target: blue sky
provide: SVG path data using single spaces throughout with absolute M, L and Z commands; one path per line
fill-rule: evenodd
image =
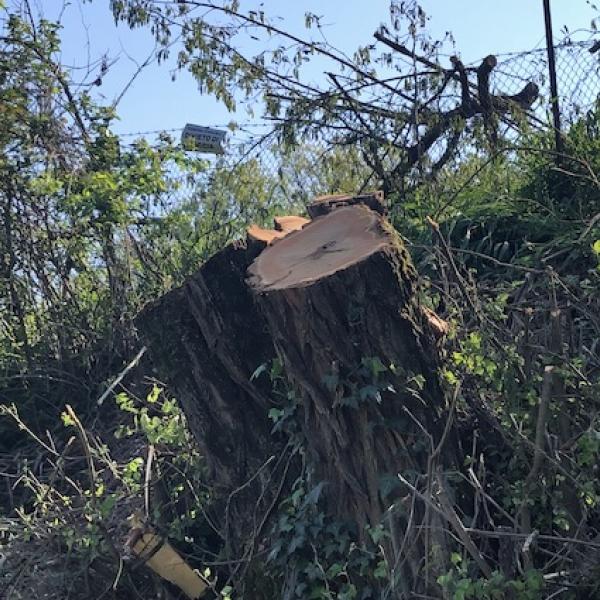
M 429 28 L 434 38 L 441 36 L 447 31 L 453 31 L 457 50 L 467 63 L 489 54 L 527 50 L 544 44 L 543 0 L 422 0 L 421 4 L 430 17 Z M 191 76 L 184 72 L 178 73 L 175 81 L 171 81 L 170 65 L 152 65 L 143 70 L 130 87 L 119 106 L 120 122 L 114 129 L 120 133 L 180 128 L 188 122 L 211 126 L 224 124 L 233 119 L 243 123 L 249 120 L 244 112 L 232 115 L 211 97 L 201 96 Z M 71 0 L 62 15 L 63 31 L 63 60 L 65 64 L 81 67 L 104 53 L 115 61 L 97 92 L 110 101 L 121 91 L 137 68 L 151 53 L 153 45 L 150 33 L 144 30 L 131 31 L 124 25 L 116 26 L 110 13 L 108 0 L 95 0 L 91 3 Z M 388 23 L 389 0 L 265 0 L 263 8 L 267 14 L 281 16 L 281 26 L 299 33 L 303 32 L 304 12 L 310 11 L 323 16 L 327 37 L 333 45 L 350 53 L 359 45 L 369 43 L 373 32 L 382 23 Z M 552 0 L 555 39 L 562 38 L 561 28 L 566 25 L 570 31 L 590 28 L 590 22 L 597 14 L 585 0 Z M 48 18 L 55 18 L 61 11 L 64 0 L 36 0 Z M 251 9 L 258 6 L 260 0 L 241 0 L 242 8 Z

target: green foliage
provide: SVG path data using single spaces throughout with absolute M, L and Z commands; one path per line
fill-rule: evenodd
M 267 558 L 267 565 L 274 578 L 281 578 L 283 585 L 282 593 L 292 598 L 336 599 L 341 600 L 379 598 L 379 585 L 384 585 L 388 575 L 387 564 L 380 543 L 383 531 L 377 528 L 370 533 L 371 540 L 368 546 L 358 542 L 356 533 L 350 524 L 333 521 L 327 517 L 319 502 L 325 487 L 323 481 L 310 489 L 308 481 L 303 478 L 296 481 L 289 497 L 284 500 L 279 509 L 279 516 L 273 529 L 274 542 Z
M 222 162 L 207 176 L 208 162 L 181 148 L 166 134 L 151 144 L 143 139 L 127 144 L 110 130 L 117 116 L 112 108 L 99 105 L 80 87 L 73 86 L 70 73 L 59 64 L 60 26 L 47 21 L 32 22 L 9 8 L 0 60 L 0 92 L 2 99 L 0 133 L 0 203 L 2 207 L 0 245 L 0 387 L 11 387 L 10 399 L 30 413 L 37 412 L 40 396 L 49 408 L 36 414 L 41 426 L 54 426 L 65 395 L 78 407 L 90 401 L 105 382 L 128 359 L 136 341 L 131 320 L 146 302 L 179 284 L 209 256 L 241 233 L 250 222 L 264 223 L 290 201 L 257 161 L 242 161 L 232 167 Z M 0 446 L 16 443 L 14 432 L 2 431 Z M 67 377 L 56 377 L 56 371 L 69 373 Z
M 165 444 L 175 447 L 183 447 L 188 440 L 188 434 L 184 426 L 183 416 L 178 407 L 175 400 L 164 398 L 159 402 L 162 390 L 155 384 L 146 399 L 146 404 L 141 406 L 125 393 L 120 393 L 115 397 L 120 410 L 131 414 L 133 418 L 133 423 L 127 426 L 123 426 L 115 432 L 116 437 L 130 436 L 136 433 L 141 433 L 146 437 L 149 444 Z
M 499 600 L 516 595 L 519 599 L 528 600 L 539 600 L 544 589 L 544 582 L 539 571 L 527 571 L 521 579 L 507 580 L 500 572 L 494 572 L 489 579 L 473 578 L 469 575 L 469 565 L 460 554 L 452 553 L 453 568 L 446 574 L 439 576 L 438 582 L 447 596 L 453 600 Z
M 453 352 L 452 357 L 453 364 L 464 369 L 467 373 L 478 376 L 488 382 L 494 381 L 498 367 L 497 362 L 482 353 L 482 340 L 481 335 L 477 332 L 471 332 L 460 344 L 460 351 Z
M 130 441 L 128 454 L 124 455 L 122 442 L 115 451 L 122 456 L 116 459 L 110 446 L 85 430 L 77 416 L 68 407 L 62 415 L 63 424 L 73 435 L 61 449 L 58 440 L 50 439 L 51 446 L 36 436 L 14 407 L 5 407 L 1 413 L 11 418 L 49 458 L 41 471 L 25 464 L 14 493 L 26 492 L 27 502 L 15 509 L 16 519 L 6 522 L 6 551 L 11 569 L 19 569 L 21 561 L 41 561 L 34 573 L 24 573 L 16 580 L 6 582 L 12 599 L 29 598 L 42 588 L 47 598 L 59 600 L 70 590 L 79 588 L 77 597 L 96 597 L 106 586 L 106 577 L 114 581 L 114 589 L 124 597 L 130 597 L 132 586 L 140 587 L 151 585 L 146 573 L 142 572 L 132 581 L 132 574 L 121 576 L 126 565 L 114 559 L 127 551 L 126 541 L 131 516 L 145 514 L 145 521 L 166 533 L 172 543 L 194 552 L 203 547 L 206 530 L 197 524 L 199 515 L 209 500 L 208 494 L 203 493 L 203 462 L 192 441 L 183 416 L 174 400 L 165 396 L 163 390 L 154 385 L 143 402 L 121 394 L 116 398 L 120 409 L 118 417 L 123 421 L 117 433 Z M 51 571 L 59 561 L 74 568 L 54 578 Z M 70 458 L 69 454 L 77 444 L 83 458 Z
M 293 41 L 292 51 L 277 43 L 248 60 L 238 53 L 233 42 L 249 32 L 280 33 L 260 10 L 243 13 L 235 1 L 212 7 L 232 23 L 190 18 L 188 3 L 112 0 L 114 16 L 134 27 L 152 26 L 163 60 L 171 47 L 173 19 L 183 24 L 179 67 L 189 69 L 205 90 L 233 108 L 238 98 L 264 92 L 267 113 L 285 119 L 274 156 L 282 165 L 275 178 L 257 160 L 241 160 L 233 167 L 219 160 L 214 171 L 167 136 L 126 144 L 110 129 L 117 115 L 72 84 L 70 73 L 59 64 L 60 28 L 55 22 L 24 20 L 18 11 L 9 11 L 0 56 L 0 202 L 0 382 L 2 393 L 0 444 L 16 456 L 18 479 L 10 484 L 10 518 L 2 519 L 3 543 L 10 551 L 11 570 L 33 563 L 34 570 L 21 570 L 13 598 L 71 598 L 79 586 L 84 597 L 99 597 L 112 587 L 126 599 L 135 587 L 151 592 L 144 570 L 130 569 L 116 547 L 129 515 L 140 512 L 186 552 L 195 565 L 229 566 L 226 525 L 214 523 L 213 502 L 221 491 L 205 487 L 205 469 L 176 401 L 155 384 L 145 398 L 119 392 L 115 412 L 97 413 L 94 401 L 138 344 L 131 321 L 143 304 L 182 282 L 205 259 L 243 231 L 248 222 L 267 224 L 277 212 L 299 212 L 316 193 L 361 190 L 376 183 L 373 173 L 388 175 L 404 157 L 405 146 L 386 142 L 411 126 L 401 112 L 383 119 L 359 93 L 349 101 L 338 88 L 313 96 L 298 82 L 308 57 L 328 50 L 323 45 Z M 600 287 L 600 231 L 596 215 L 600 201 L 600 110 L 593 110 L 566 133 L 567 155 L 557 167 L 550 133 L 521 138 L 522 146 L 490 148 L 480 124 L 473 124 L 478 135 L 448 164 L 435 170 L 425 157 L 401 194 L 392 195 L 392 219 L 410 242 L 424 282 L 422 297 L 451 324 L 442 368 L 462 438 L 464 470 L 444 475 L 456 486 L 455 508 L 461 521 L 493 532 L 508 521 L 517 534 L 543 532 L 532 545 L 519 578 L 501 575 L 495 563 L 488 579 L 466 557 L 464 541 L 452 540 L 447 572 L 437 576 L 438 591 L 453 599 L 539 598 L 555 584 L 590 589 L 581 552 L 564 540 L 598 530 L 600 437 L 598 371 L 598 302 Z M 245 578 L 252 568 L 282 597 L 352 599 L 389 597 L 401 579 L 387 556 L 396 541 L 388 523 L 373 523 L 364 531 L 328 516 L 326 482 L 317 480 L 309 466 L 300 396 L 278 360 L 258 368 L 253 377 L 269 375 L 277 405 L 270 412 L 274 435 L 285 438 L 300 464 L 290 488 L 282 487 L 268 513 L 270 528 L 230 570 L 219 595 L 240 600 Z M 332 370 L 323 383 L 335 398 L 334 408 L 354 415 L 393 389 L 388 381 L 403 368 L 366 355 L 350 373 Z M 392 56 L 364 47 L 346 64 L 348 85 L 370 87 L 375 65 L 394 68 Z M 391 4 L 395 30 L 406 24 L 414 37 L 427 18 L 414 2 Z M 555 379 L 542 429 L 542 461 L 532 472 L 545 368 L 550 365 Z M 411 497 L 400 498 L 396 473 L 378 481 L 382 504 L 398 506 Z M 324 155 L 308 135 L 316 129 L 340 144 Z M 344 125 L 350 113 L 353 124 L 359 103 L 369 120 L 362 135 Z M 417 403 L 426 381 L 406 374 L 406 393 Z M 433 75 L 416 90 L 408 77 L 406 91 L 436 91 L 440 76 Z M 186 173 L 191 191 L 181 201 L 182 182 L 173 176 L 174 167 Z M 497 554 L 496 545 L 476 539 L 490 563 Z M 479 437 L 483 417 L 492 422 L 489 439 Z M 440 235 L 431 236 L 426 215 L 440 223 Z M 410 452 L 427 447 L 425 436 L 410 441 Z M 305 26 L 319 30 L 319 16 L 307 15 Z M 276 98 L 281 87 L 291 86 L 291 101 Z M 62 412 L 66 397 L 76 410 Z M 58 555 L 64 569 L 53 575 Z
M 557 160 L 552 151 L 552 135 L 548 133 L 533 140 L 533 151 L 523 154 L 521 159 L 524 177 L 523 196 L 528 199 L 534 199 L 549 213 L 555 218 L 568 220 L 581 219 L 587 220 L 594 216 L 600 203 L 600 188 L 597 176 L 600 166 L 599 152 L 600 146 L 600 104 L 570 126 L 566 136 L 564 156 Z

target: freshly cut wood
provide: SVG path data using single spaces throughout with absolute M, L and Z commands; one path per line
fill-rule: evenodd
M 274 242 L 283 238 L 291 232 L 301 229 L 311 221 L 302 217 L 294 216 L 282 216 L 274 218 L 274 225 L 275 229 L 265 229 L 253 224 L 247 230 L 247 237 L 250 242 L 257 242 L 269 245 L 273 244 Z
M 343 206 L 360 205 L 366 206 L 383 215 L 387 212 L 384 199 L 384 195 L 382 191 L 370 192 L 358 195 L 340 194 L 320 196 L 315 201 L 308 205 L 307 209 L 309 216 L 313 219 L 328 213 Z
M 259 242 L 270 245 L 275 241 L 284 237 L 287 235 L 287 231 L 264 229 L 256 225 L 251 225 L 247 230 L 247 235 L 250 240 Z
M 296 216 L 275 216 L 274 219 L 274 226 L 276 230 L 288 233 L 301 229 L 309 223 L 311 222 L 310 220 L 302 217 Z
M 250 268 L 251 284 L 256 290 L 262 291 L 309 284 L 317 279 L 323 278 L 358 261 L 382 248 L 388 241 L 387 235 L 382 227 L 379 215 L 367 209 L 358 207 L 339 208 L 328 218 L 317 219 L 302 231 L 289 235 L 277 245 L 276 252 L 263 252 Z
M 151 528 L 144 525 L 139 518 L 133 515 L 130 522 L 132 528 L 128 542 L 131 550 L 150 568 L 159 576 L 180 588 L 189 600 L 197 600 L 205 596 L 209 586 L 186 562 L 182 556 L 172 547 L 170 543 Z
M 448 323 L 442 319 L 433 311 L 427 307 L 423 307 L 422 309 L 431 327 L 433 332 L 438 339 L 442 339 L 449 333 L 450 327 Z

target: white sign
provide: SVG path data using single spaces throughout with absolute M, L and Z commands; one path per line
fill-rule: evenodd
M 182 142 L 190 138 L 194 140 L 194 146 L 193 150 L 204 153 L 221 154 L 224 152 L 223 143 L 227 132 L 224 131 L 187 123 L 182 133 Z

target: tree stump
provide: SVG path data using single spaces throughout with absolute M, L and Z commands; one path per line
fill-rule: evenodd
M 282 442 L 272 435 L 268 414 L 273 404 L 267 378 L 251 379 L 256 368 L 278 355 L 287 377 L 296 389 L 308 464 L 315 482 L 324 482 L 326 505 L 331 515 L 355 522 L 359 538 L 365 539 L 368 528 L 386 522 L 393 531 L 388 552 L 392 560 L 403 535 L 416 526 L 415 540 L 402 563 L 403 578 L 414 590 L 430 545 L 424 542 L 420 526 L 431 527 L 432 517 L 426 523 L 424 506 L 420 502 L 411 519 L 399 509 L 413 496 L 397 475 L 421 488 L 434 467 L 432 456 L 443 469 L 456 465 L 458 446 L 453 430 L 445 430 L 448 409 L 439 379 L 437 342 L 441 327 L 419 303 L 416 273 L 400 236 L 381 214 L 347 197 L 319 200 L 314 221 L 280 220 L 275 224 L 282 237 L 266 230 L 250 229 L 248 244 L 232 244 L 212 258 L 184 285 L 146 309 L 137 320 L 154 354 L 158 370 L 176 393 L 211 468 L 211 482 L 236 498 L 231 518 L 240 520 L 234 538 L 241 543 L 258 533 L 246 523 L 248 514 L 256 515 L 255 504 L 274 499 L 264 491 L 276 476 L 283 486 L 284 472 L 265 467 L 271 456 L 281 456 Z M 380 208 L 380 196 L 368 200 Z
M 433 468 L 429 461 L 441 441 L 449 410 L 439 382 L 435 324 L 418 302 L 416 273 L 400 236 L 381 215 L 364 206 L 345 206 L 314 220 L 311 224 L 266 248 L 249 267 L 249 281 L 287 375 L 295 382 L 300 393 L 306 443 L 317 481 L 324 481 L 330 512 L 357 524 L 359 535 L 368 527 L 380 524 L 393 500 L 405 493 L 396 474 L 400 473 L 415 484 Z M 445 466 L 454 465 L 457 452 L 455 437 L 450 434 L 439 461 Z M 415 578 L 425 550 L 421 544 L 416 544 L 410 576 Z

